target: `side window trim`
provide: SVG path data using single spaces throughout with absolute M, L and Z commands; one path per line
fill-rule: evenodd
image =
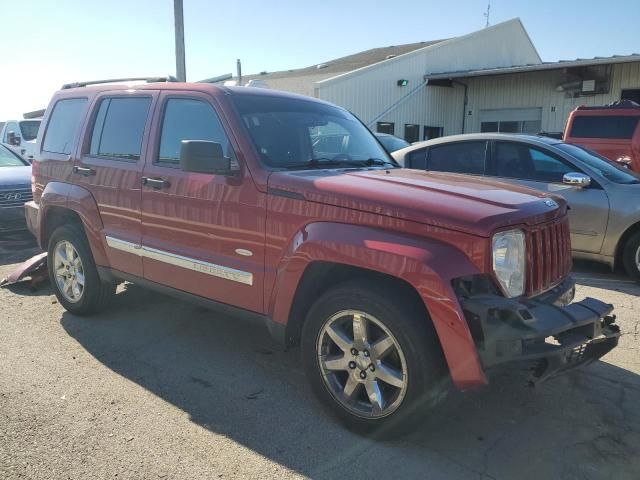
M 154 107 L 153 103 L 154 97 L 150 94 L 120 95 L 114 92 L 110 92 L 96 98 L 92 106 L 91 116 L 89 119 L 84 141 L 81 155 L 89 158 L 105 160 L 117 162 L 136 163 L 140 162 L 145 157 L 145 136 L 150 127 L 153 114 Z M 134 159 L 95 154 L 90 153 L 93 133 L 102 103 L 107 99 L 111 104 L 111 100 L 121 98 L 127 99 L 132 98 L 146 98 L 150 100 L 149 106 L 142 137 L 139 158 Z M 105 114 L 101 128 L 104 130 L 105 122 L 109 112 L 110 104 Z

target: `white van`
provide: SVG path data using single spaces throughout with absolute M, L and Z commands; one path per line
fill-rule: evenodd
M 0 142 L 30 162 L 33 160 L 36 152 L 36 140 L 41 119 L 25 119 L 21 120 L 10 120 L 6 121 L 0 133 Z

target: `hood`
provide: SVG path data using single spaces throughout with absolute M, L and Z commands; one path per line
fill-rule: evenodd
M 21 187 L 23 188 L 31 186 L 31 166 L 17 166 L 15 167 L 0 167 L 0 189 L 5 189 L 8 187 Z
M 549 221 L 565 214 L 567 210 L 566 202 L 559 197 L 550 197 L 538 191 L 482 178 L 459 174 L 428 172 L 408 169 L 372 169 L 355 171 L 339 170 L 319 170 L 288 172 L 274 172 L 269 179 L 269 188 L 283 190 L 304 196 L 306 200 L 413 221 L 438 227 L 460 231 L 488 238 L 496 230 L 513 225 L 534 225 Z

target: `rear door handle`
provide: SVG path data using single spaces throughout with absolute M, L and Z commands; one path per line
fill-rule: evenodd
M 155 189 L 167 188 L 170 187 L 170 182 L 164 179 L 158 178 L 156 178 L 142 177 L 142 185 L 151 187 Z
M 94 169 L 81 167 L 77 166 L 73 166 L 73 173 L 78 174 L 85 176 L 92 176 L 96 174 L 96 172 Z

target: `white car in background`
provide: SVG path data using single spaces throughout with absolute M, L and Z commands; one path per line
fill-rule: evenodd
M 13 151 L 30 162 L 33 160 L 36 152 L 36 140 L 41 119 L 24 119 L 22 120 L 10 120 L 6 121 L 0 133 L 0 142 Z

